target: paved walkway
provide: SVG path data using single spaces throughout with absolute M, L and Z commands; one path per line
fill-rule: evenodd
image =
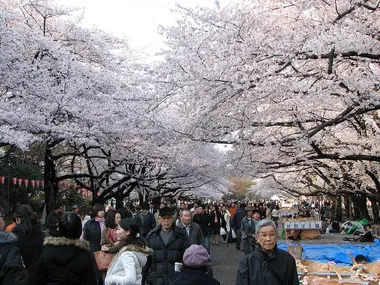
M 235 285 L 236 274 L 239 263 L 244 257 L 244 253 L 236 249 L 235 244 L 229 244 L 228 249 L 226 245 L 227 244 L 219 243 L 219 245 L 211 245 L 211 258 L 214 277 L 216 279 L 223 285 Z

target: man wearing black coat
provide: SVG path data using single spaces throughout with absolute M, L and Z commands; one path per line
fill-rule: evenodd
M 142 209 L 136 216 L 137 221 L 140 227 L 140 235 L 145 238 L 149 233 L 151 230 L 155 228 L 156 224 L 156 222 L 154 216 L 150 211 L 149 213 L 149 205 L 148 203 L 144 203 L 142 207 Z
M 198 213 L 193 216 L 193 222 L 198 224 L 201 229 L 204 241 L 204 245 L 210 255 L 210 248 L 211 228 L 211 224 L 212 218 L 210 214 L 206 213 L 204 204 L 199 206 L 197 208 L 197 212 Z
M 276 243 L 276 227 L 273 221 L 269 220 L 262 220 L 256 228 L 257 232 L 256 236 L 258 243 L 254 252 L 247 255 L 245 257 L 239 264 L 236 280 L 236 285 L 248 285 L 252 284 L 269 285 L 299 285 L 299 282 L 296 265 L 294 257 L 286 251 L 277 248 Z
M 153 249 L 153 255 L 148 257 L 147 263 L 143 269 L 143 285 L 146 280 L 146 284 L 157 285 L 168 285 L 178 278 L 178 272 L 175 271 L 175 263 L 178 262 L 182 263 L 183 255 L 185 251 L 189 246 L 189 240 L 185 230 L 177 227 L 174 223 L 174 211 L 170 208 L 164 207 L 159 210 L 159 217 L 160 225 L 151 231 L 146 238 L 149 247 Z
M 236 211 L 231 222 L 230 223 L 231 227 L 235 232 L 237 238 L 236 241 L 236 247 L 239 251 L 241 248 L 241 236 L 242 238 L 241 231 L 241 227 L 243 218 L 246 216 L 246 209 L 245 211 L 246 204 L 241 203 L 239 209 L 236 210 Z

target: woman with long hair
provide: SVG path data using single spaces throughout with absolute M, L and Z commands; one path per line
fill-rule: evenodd
M 211 205 L 211 218 L 212 216 L 211 222 L 211 226 L 212 242 L 214 245 L 218 245 L 220 232 L 220 228 L 221 224 L 220 225 L 221 218 L 221 214 L 217 205 L 213 205 L 212 207 Z
M 25 204 L 21 204 L 16 210 L 14 215 L 16 220 L 16 226 L 13 230 L 13 232 L 17 237 L 17 245 L 20 250 L 25 266 L 29 273 L 33 284 L 36 270 L 36 266 L 41 255 L 43 247 L 44 235 L 41 229 L 37 214 L 32 210 L 31 206 Z
M 147 256 L 152 254 L 152 249 L 146 246 L 146 241 L 139 236 L 139 231 L 140 231 L 137 220 L 134 218 L 127 218 L 122 220 L 121 220 L 116 232 L 116 235 L 119 243 L 123 245 L 112 261 L 108 269 L 105 281 L 105 285 L 138 285 L 142 284 L 142 269 L 145 265 L 147 261 Z
M 102 232 L 101 237 L 101 250 L 104 251 L 109 251 L 117 242 L 117 236 L 116 234 L 117 228 L 121 220 L 121 215 L 120 211 L 112 210 L 107 212 L 105 220 L 105 228 Z
M 89 245 L 87 241 L 79 240 L 82 232 L 82 225 L 80 217 L 76 214 L 72 212 L 70 213 L 65 213 L 61 218 L 58 225 L 58 237 L 48 237 L 45 241 L 45 247 L 37 267 L 35 284 L 42 285 L 55 284 L 90 285 L 96 284 L 96 276 L 91 254 L 89 252 Z

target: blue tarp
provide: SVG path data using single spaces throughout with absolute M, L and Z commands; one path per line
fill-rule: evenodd
M 380 260 L 380 240 L 375 240 L 374 244 L 298 244 L 292 243 L 278 242 L 277 244 L 280 249 L 287 250 L 287 245 L 299 245 L 303 247 L 302 258 L 305 259 L 325 263 L 333 261 L 338 264 L 345 265 L 352 265 L 352 261 L 348 253 L 349 253 L 355 257 L 358 255 L 362 255 L 366 257 L 369 262 Z

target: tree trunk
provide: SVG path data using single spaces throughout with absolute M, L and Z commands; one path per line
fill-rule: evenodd
M 342 196 L 338 195 L 335 200 L 334 219 L 334 220 L 341 221 L 342 221 L 342 202 L 341 197 Z
M 125 199 L 121 196 L 122 197 L 118 196 L 116 198 L 115 196 L 116 202 L 116 209 L 119 209 L 123 207 L 124 205 L 123 200 Z
M 346 220 L 351 220 L 352 218 L 352 210 L 351 199 L 350 195 L 347 195 L 343 198 L 345 198 L 345 212 Z
M 56 176 L 55 163 L 52 159 L 52 151 L 51 146 L 48 142 L 45 149 L 44 168 L 44 188 L 45 196 L 46 210 L 47 214 L 48 214 L 54 210 L 57 204 L 57 200 L 58 188 L 55 181 L 56 180 Z
M 371 204 L 373 205 L 371 205 L 374 218 L 373 223 L 378 224 L 380 223 L 379 210 L 379 205 L 377 201 L 375 200 L 377 199 L 370 198 Z
M 356 194 L 352 195 L 351 194 L 351 199 L 353 203 L 354 217 L 355 220 L 360 220 L 362 218 L 361 213 L 362 215 L 360 208 L 360 203 L 358 195 L 354 195 Z
M 372 219 L 370 218 L 367 206 L 367 199 L 366 195 L 362 194 L 360 197 L 360 208 L 362 212 L 362 217 L 368 220 L 369 221 Z

